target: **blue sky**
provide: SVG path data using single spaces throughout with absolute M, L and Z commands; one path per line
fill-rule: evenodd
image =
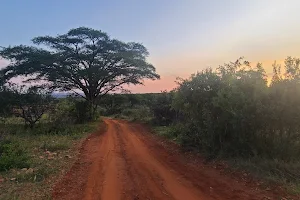
M 268 65 L 275 60 L 282 60 L 287 56 L 299 57 L 300 37 L 300 0 L 254 0 L 250 1 L 236 0 L 220 1 L 184 0 L 113 0 L 109 1 L 95 0 L 80 1 L 76 0 L 53 0 L 49 1 L 33 0 L 0 0 L 0 46 L 24 44 L 30 44 L 30 40 L 36 36 L 62 34 L 72 28 L 84 26 L 100 29 L 106 32 L 112 37 L 125 41 L 134 41 L 143 43 L 148 49 L 150 53 L 149 60 L 156 66 L 157 70 L 162 76 L 162 80 L 154 82 L 145 82 L 146 87 L 136 87 L 132 90 L 139 92 L 153 92 L 173 88 L 176 75 L 185 77 L 208 66 L 216 67 L 220 64 L 234 60 L 243 55 L 249 60 L 255 62 L 260 61 Z M 2 60 L 0 64 L 4 65 Z

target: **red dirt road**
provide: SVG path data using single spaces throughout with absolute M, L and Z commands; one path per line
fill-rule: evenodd
M 244 183 L 239 183 L 231 177 L 223 175 L 217 169 L 209 168 L 203 164 L 187 162 L 183 155 L 174 150 L 174 147 L 167 148 L 158 140 L 151 136 L 146 129 L 139 125 L 117 120 L 106 119 L 105 122 L 107 126 L 105 132 L 101 134 L 92 134 L 83 144 L 78 160 L 66 175 L 53 189 L 53 199 L 59 199 L 112 200 L 152 200 L 156 199 L 177 200 L 211 200 L 215 199 L 228 200 L 239 199 L 237 200 L 278 199 L 275 193 L 262 191 L 254 188 L 249 188 Z

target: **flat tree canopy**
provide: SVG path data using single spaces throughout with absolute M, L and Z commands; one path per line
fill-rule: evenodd
M 49 36 L 37 37 L 32 40 L 36 46 L 26 46 L 22 45 L 18 46 L 3 48 L 0 52 L 0 56 L 6 59 L 10 60 L 10 64 L 5 68 L 0 71 L 1 81 L 7 81 L 16 76 L 26 76 L 30 77 L 27 81 L 46 81 L 51 83 L 52 87 L 64 91 L 73 91 L 79 94 L 83 93 L 83 97 L 92 104 L 94 105 L 95 99 L 104 95 L 111 91 L 119 90 L 123 88 L 124 84 L 143 84 L 143 79 L 159 79 L 159 75 L 155 71 L 154 66 L 147 62 L 148 50 L 141 44 L 133 42 L 126 43 L 115 39 L 111 39 L 107 34 L 99 30 L 83 27 L 72 29 L 67 33 L 53 37 Z

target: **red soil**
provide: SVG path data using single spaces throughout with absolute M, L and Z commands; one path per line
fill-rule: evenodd
M 118 120 L 114 120 L 106 119 L 107 130 L 103 133 L 92 134 L 83 144 L 78 160 L 62 180 L 54 187 L 53 194 L 53 199 L 85 199 L 120 200 L 118 199 L 131 200 L 161 199 L 172 200 L 209 200 L 213 199 L 230 200 L 244 200 L 279 199 L 280 191 L 265 191 L 252 187 L 228 175 L 224 175 L 218 170 L 199 162 L 190 162 L 178 149 L 175 145 L 170 144 L 167 146 L 151 135 L 147 129 L 142 126 Z

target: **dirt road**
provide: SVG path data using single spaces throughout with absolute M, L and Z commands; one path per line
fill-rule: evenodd
M 81 153 L 78 160 L 66 175 L 54 188 L 53 195 L 54 199 L 86 199 L 117 200 L 121 199 L 130 200 L 152 200 L 156 199 L 177 200 L 190 200 L 233 199 L 245 200 L 250 199 L 275 199 L 276 194 L 248 187 L 243 183 L 236 180 L 231 177 L 223 175 L 216 169 L 207 167 L 202 163 L 189 162 L 173 147 L 167 147 L 160 141 L 151 136 L 146 129 L 139 125 L 117 120 L 106 119 L 105 121 L 106 125 L 106 131 L 101 134 L 94 134 L 88 138 L 82 146 Z

